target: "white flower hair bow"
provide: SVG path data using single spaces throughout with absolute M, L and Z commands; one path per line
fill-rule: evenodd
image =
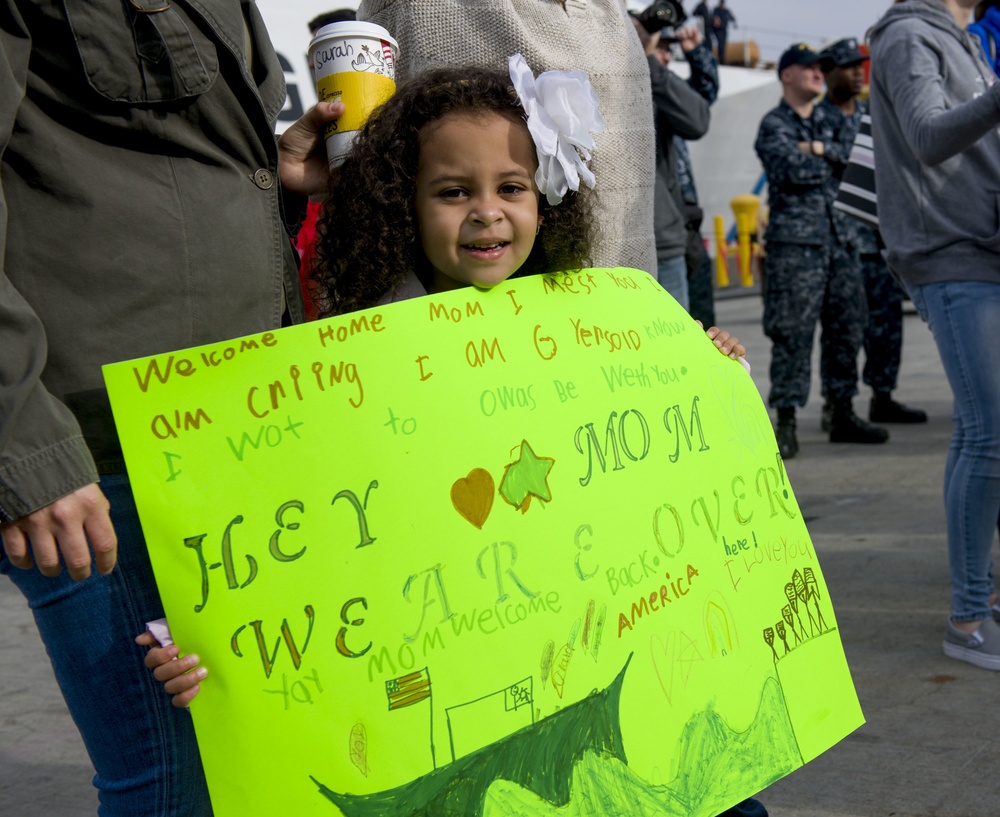
M 591 190 L 595 185 L 595 177 L 585 163 L 596 144 L 591 134 L 602 132 L 606 126 L 598 111 L 598 101 L 587 73 L 582 71 L 545 71 L 535 78 L 522 55 L 509 56 L 509 71 L 512 82 L 527 116 L 527 126 L 535 144 L 539 165 L 534 178 L 539 190 L 551 205 L 559 204 L 568 190 L 579 190 L 581 179 Z

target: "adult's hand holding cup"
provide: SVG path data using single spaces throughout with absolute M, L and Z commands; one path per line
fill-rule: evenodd
M 362 21 L 349 21 L 330 24 L 319 29 L 309 45 L 309 52 L 319 101 L 343 101 L 346 112 L 327 126 L 324 133 L 330 168 L 338 167 L 350 151 L 355 137 L 373 110 L 389 99 L 395 91 L 395 66 L 399 51 L 398 44 L 382 26 Z

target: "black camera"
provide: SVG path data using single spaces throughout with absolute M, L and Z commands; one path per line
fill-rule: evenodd
M 673 28 L 682 24 L 687 18 L 687 14 L 678 0 L 657 0 L 636 15 L 637 18 L 645 30 L 651 34 L 658 32 L 665 28 Z

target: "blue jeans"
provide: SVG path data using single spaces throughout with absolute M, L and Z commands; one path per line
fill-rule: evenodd
M 1000 348 L 996 341 L 996 329 L 1000 322 L 1000 284 L 976 281 L 958 281 L 909 288 L 914 307 L 931 328 L 954 397 L 953 433 L 945 469 L 944 492 L 952 589 L 952 617 L 960 623 L 990 618 L 989 597 L 994 588 L 991 548 L 1000 515 Z
M 95 574 L 83 582 L 72 582 L 65 570 L 56 578 L 45 577 L 35 568 L 25 571 L 12 566 L 0 547 L 0 572 L 8 575 L 28 600 L 64 698 L 82 736 L 96 772 L 93 783 L 98 788 L 100 817 L 210 817 L 212 811 L 189 712 L 171 707 L 169 698 L 143 663 L 145 650 L 132 641 L 144 628 L 144 623 L 163 615 L 128 479 L 123 475 L 103 476 L 100 485 L 111 504 L 111 517 L 119 539 L 118 565 L 108 577 Z
M 661 286 L 674 297 L 677 302 L 687 311 L 689 310 L 689 296 L 687 276 L 687 266 L 684 254 L 671 258 L 658 260 L 657 271 L 657 279 Z

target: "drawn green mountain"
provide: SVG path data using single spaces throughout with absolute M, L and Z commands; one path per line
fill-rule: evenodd
M 575 817 L 651 815 L 666 817 L 712 817 L 720 800 L 736 802 L 745 796 L 747 780 L 759 779 L 762 768 L 767 770 L 762 786 L 803 765 L 777 679 L 769 679 L 764 686 L 756 718 L 748 729 L 736 733 L 711 709 L 695 715 L 683 729 L 679 754 L 684 764 L 670 784 L 654 785 L 638 777 L 628 768 L 619 722 L 620 693 L 628 663 L 607 688 L 547 718 L 402 786 L 361 796 L 333 791 L 312 777 L 321 794 L 337 805 L 346 817 Z
M 587 752 L 573 770 L 570 802 L 564 806 L 545 801 L 528 789 L 506 780 L 497 780 L 487 791 L 482 810 L 475 812 L 483 817 L 671 817 L 711 817 L 747 796 L 747 780 L 758 780 L 760 789 L 803 764 L 786 712 L 779 684 L 770 678 L 762 691 L 761 702 L 755 722 L 745 732 L 735 732 L 713 711 L 700 712 L 687 723 L 682 736 L 679 754 L 684 764 L 670 784 L 654 785 L 640 778 L 621 760 Z

